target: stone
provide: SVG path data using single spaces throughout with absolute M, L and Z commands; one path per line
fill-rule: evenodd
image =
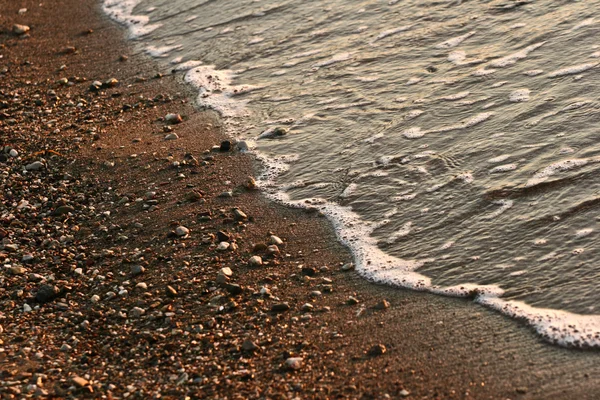
M 18 157 L 18 153 L 19 154 L 17 150 L 13 149 L 12 149 L 9 151 L 9 155 L 14 158 Z
M 277 236 L 273 235 L 271 235 L 269 239 L 269 241 L 272 245 L 276 245 L 279 246 L 283 244 L 284 243 L 282 239 Z
M 182 122 L 183 120 L 180 114 L 170 113 L 165 116 L 165 122 L 169 123 L 170 124 L 177 124 Z
M 23 306 L 23 312 L 28 313 L 26 312 L 30 312 L 32 311 L 32 307 L 30 306 L 26 303 Z
M 254 178 L 252 177 L 248 177 L 244 186 L 249 190 L 253 190 L 257 188 L 257 184 Z
M 301 368 L 303 364 L 303 358 L 299 357 L 289 357 L 291 358 L 287 358 L 284 364 L 286 369 L 291 370 L 297 370 Z
M 133 307 L 129 312 L 129 317 L 132 318 L 139 318 L 143 315 L 145 314 L 145 310 L 139 307 Z
M 224 267 L 218 272 L 221 274 L 225 276 L 229 277 L 233 276 L 233 271 L 228 267 Z
M 200 201 L 203 197 L 202 194 L 199 193 L 195 191 L 190 191 L 186 196 L 186 200 L 190 202 L 196 202 Z
M 37 302 L 42 304 L 47 303 L 53 300 L 58 297 L 60 293 L 60 289 L 56 286 L 46 284 L 39 287 L 37 292 L 35 298 Z
M 16 24 L 14 24 L 12 30 L 14 34 L 20 35 L 24 34 L 30 31 L 30 27 L 26 25 Z
M 231 191 L 226 191 L 221 193 L 217 196 L 220 198 L 232 198 L 233 196 L 233 192 Z
M 229 152 L 231 149 L 232 145 L 230 141 L 229 140 L 225 140 L 221 142 L 219 149 L 219 151 L 224 152 Z
M 9 272 L 13 275 L 22 275 L 26 273 L 26 268 L 21 266 L 12 266 L 9 268 Z
M 242 350 L 248 352 L 253 352 L 259 349 L 259 347 L 252 341 L 248 339 L 247 339 L 243 342 L 242 346 Z
M 359 303 L 359 300 L 356 298 L 352 296 L 350 296 L 346 302 L 347 305 L 355 305 Z
M 305 312 L 309 312 L 314 310 L 314 306 L 313 305 L 309 303 L 305 303 L 302 307 L 301 310 Z
M 407 389 L 402 389 L 398 394 L 402 397 L 408 397 L 410 394 L 411 393 L 406 390 Z
M 139 265 L 133 265 L 130 267 L 130 271 L 133 276 L 136 276 L 141 274 L 145 272 L 145 268 L 143 266 Z
M 99 91 L 102 87 L 102 82 L 96 80 L 92 82 L 89 88 L 90 91 L 95 92 Z
M 71 206 L 67 205 L 63 205 L 56 208 L 53 213 L 54 215 L 58 216 L 74 212 L 76 210 Z
M 249 149 L 249 147 L 246 141 L 239 141 L 237 144 L 237 149 L 242 152 L 250 150 Z
M 24 254 L 22 258 L 22 262 L 27 263 L 33 261 L 35 257 L 31 254 Z
M 115 78 L 111 78 L 104 82 L 103 86 L 108 88 L 112 88 L 117 86 L 119 83 L 119 81 Z
M 390 303 L 386 300 L 384 299 L 380 301 L 373 307 L 376 309 L 381 310 L 386 309 L 390 307 Z
M 276 304 L 271 307 L 271 311 L 276 312 L 284 312 L 289 310 L 290 308 L 290 307 L 289 303 L 285 302 L 284 303 L 280 303 Z
M 76 376 L 72 378 L 72 381 L 75 386 L 79 388 L 81 388 L 85 387 L 89 385 L 89 381 L 81 377 L 77 376 Z
M 383 355 L 387 350 L 384 344 L 378 344 L 373 346 L 368 350 L 367 355 L 368 355 L 373 357 Z
M 237 208 L 234 208 L 232 211 L 234 219 L 234 220 L 238 221 L 242 221 L 247 219 L 248 217 L 244 212 Z
M 263 264 L 262 259 L 260 256 L 252 256 L 248 261 L 249 266 L 254 267 L 259 266 Z
M 243 288 L 238 284 L 227 284 L 226 283 L 225 288 L 231 295 L 237 295 L 242 293 L 243 292 Z
M 225 232 L 221 231 L 218 231 L 217 234 L 217 240 L 220 242 L 227 242 L 231 240 L 231 238 L 229 234 Z
M 169 297 L 176 297 L 178 294 L 177 290 L 171 286 L 169 285 L 167 285 L 166 290 L 166 292 Z
M 344 264 L 341 268 L 342 271 L 350 271 L 354 269 L 354 265 L 351 263 L 346 263 L 348 264 Z
M 220 242 L 218 246 L 217 247 L 217 251 L 225 251 L 229 249 L 230 245 L 230 243 L 228 242 Z
M 136 288 L 143 290 L 147 290 L 148 289 L 148 285 L 144 282 L 140 282 L 136 284 Z
M 68 345 L 70 344 L 65 343 L 61 346 L 60 351 L 66 352 L 70 352 L 72 350 L 72 346 Z
M 175 233 L 180 237 L 189 235 L 190 232 L 188 228 L 184 226 L 179 226 L 175 229 Z
M 171 133 L 167 135 L 166 135 L 164 139 L 167 140 L 175 140 L 179 138 L 179 136 L 175 133 Z
M 28 171 L 37 171 L 43 168 L 44 166 L 44 164 L 43 163 L 39 161 L 35 161 L 35 162 L 29 164 L 25 166 L 25 169 Z

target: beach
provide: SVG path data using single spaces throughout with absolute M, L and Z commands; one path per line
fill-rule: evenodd
M 5 398 L 130 398 L 205 399 L 262 398 L 595 399 L 600 388 L 598 352 L 563 348 L 544 342 L 529 326 L 466 300 L 370 284 L 353 270 L 351 253 L 337 241 L 330 222 L 315 210 L 287 208 L 269 201 L 252 185 L 262 166 L 224 134 L 222 121 L 216 112 L 194 108 L 195 92 L 184 84 L 182 72 L 161 76 L 154 61 L 127 41 L 126 30 L 103 15 L 98 0 L 67 0 L 50 3 L 23 1 L 0 4 L 0 145 L 4 146 L 0 169 L 0 264 L 0 397 Z M 14 24 L 29 26 L 29 32 L 15 33 Z

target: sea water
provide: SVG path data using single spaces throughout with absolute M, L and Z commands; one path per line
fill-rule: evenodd
M 270 197 L 290 205 L 320 209 L 334 223 L 339 239 L 353 251 L 358 272 L 372 281 L 441 294 L 466 297 L 527 322 L 548 340 L 566 346 L 600 347 L 600 259 L 598 235 L 600 214 L 600 41 L 600 17 L 594 16 L 600 1 L 424 0 L 301 1 L 293 0 L 104 0 L 104 12 L 129 27 L 129 36 L 141 50 L 156 58 L 165 72 L 176 73 L 198 89 L 197 105 L 220 112 L 230 134 L 251 144 L 251 152 L 265 164 L 259 184 Z

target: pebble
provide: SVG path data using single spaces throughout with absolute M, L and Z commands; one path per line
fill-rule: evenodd
M 269 241 L 272 245 L 276 245 L 279 246 L 283 244 L 283 240 L 277 236 L 273 235 L 271 235 L 269 239 Z
M 96 80 L 92 82 L 89 88 L 90 91 L 99 91 L 102 87 L 102 82 Z
M 134 265 L 130 267 L 130 271 L 133 276 L 136 276 L 142 274 L 145 270 L 145 268 L 143 266 L 139 265 Z
M 232 198 L 233 196 L 233 192 L 231 191 L 225 191 L 218 195 L 218 197 L 223 198 Z
M 130 310 L 129 315 L 129 317 L 134 318 L 140 318 L 145 312 L 145 310 L 139 307 L 134 307 Z
M 164 139 L 167 140 L 175 140 L 179 138 L 179 136 L 175 133 L 171 133 L 167 135 L 166 135 Z
M 70 352 L 72 350 L 72 346 L 68 345 L 70 344 L 65 343 L 61 346 L 60 350 L 64 352 Z
M 26 268 L 21 266 L 11 266 L 9 270 L 12 275 L 22 275 L 26 273 Z
M 359 303 L 359 300 L 356 298 L 352 296 L 350 296 L 346 302 L 347 305 L 355 305 Z
M 237 208 L 234 208 L 232 211 L 234 218 L 237 221 L 242 221 L 247 219 L 248 218 L 246 214 L 244 212 Z
M 271 311 L 276 312 L 284 312 L 289 310 L 290 309 L 290 305 L 286 302 L 282 303 L 280 303 L 276 304 L 271 307 Z
M 89 385 L 89 381 L 81 377 L 77 376 L 76 376 L 72 378 L 72 381 L 75 386 L 81 388 L 85 387 Z
M 302 307 L 301 310 L 305 312 L 309 312 L 314 310 L 314 306 L 313 305 L 309 303 L 305 303 Z
M 218 246 L 217 247 L 217 251 L 225 251 L 229 249 L 230 245 L 230 243 L 228 242 L 220 242 Z
M 175 229 L 175 233 L 180 237 L 189 235 L 190 232 L 189 229 L 184 226 L 179 226 Z
M 400 396 L 403 397 L 407 397 L 411 394 L 406 389 L 402 389 L 399 393 Z
M 230 151 L 232 146 L 230 141 L 229 140 L 225 140 L 221 142 L 219 149 L 219 151 L 224 152 L 228 152 Z
M 249 149 L 249 147 L 246 141 L 239 141 L 237 144 L 237 146 L 238 150 L 243 152 L 244 151 L 248 151 Z
M 354 269 L 354 265 L 351 263 L 346 263 L 348 264 L 344 264 L 341 268 L 342 271 L 350 271 Z
M 90 299 L 93 303 L 96 303 L 100 301 L 100 297 L 97 295 L 92 295 Z
M 285 363 L 285 367 L 290 370 L 297 370 L 301 368 L 303 363 L 303 358 L 299 357 L 291 357 L 286 359 Z
M 60 293 L 60 289 L 56 286 L 46 284 L 41 286 L 38 290 L 36 294 L 35 298 L 37 302 L 42 304 L 47 303 L 55 299 Z
M 169 285 L 167 285 L 166 290 L 166 292 L 169 297 L 176 297 L 178 294 L 177 290 L 171 286 Z
M 380 301 L 374 306 L 374 308 L 379 310 L 386 309 L 390 307 L 390 303 L 386 300 L 384 299 Z
M 31 312 L 32 310 L 31 306 L 29 306 L 26 302 L 23 306 L 23 312 L 28 313 L 26 312 Z
M 224 267 L 218 272 L 221 274 L 225 276 L 229 277 L 233 276 L 233 271 L 228 267 Z
M 14 24 L 12 29 L 15 34 L 20 35 L 24 34 L 30 31 L 30 27 L 26 25 L 16 24 Z
M 225 289 L 232 295 L 237 295 L 242 293 L 243 292 L 243 288 L 238 284 L 226 284 Z
M 248 261 L 248 265 L 252 267 L 254 267 L 259 266 L 263 264 L 262 258 L 259 256 L 252 256 Z
M 246 351 L 247 352 L 253 352 L 259 349 L 259 347 L 252 341 L 248 339 L 244 341 L 242 345 L 242 350 Z
M 9 155 L 14 158 L 18 157 L 18 153 L 19 154 L 17 150 L 13 149 L 12 149 L 9 151 Z
M 142 290 L 147 290 L 148 286 L 147 284 L 143 282 L 138 282 L 140 283 L 136 284 L 136 288 L 138 288 Z
M 368 350 L 367 354 L 370 356 L 379 356 L 384 354 L 387 350 L 384 344 L 378 344 L 373 346 Z
M 45 166 L 44 165 L 43 163 L 39 161 L 36 161 L 32 163 L 25 166 L 25 169 L 28 171 L 36 171 L 41 169 Z
M 177 124 L 182 122 L 183 120 L 180 114 L 170 113 L 165 116 L 165 121 L 168 123 L 173 124 Z

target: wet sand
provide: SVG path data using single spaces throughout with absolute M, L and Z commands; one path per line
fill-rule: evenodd
M 319 215 L 270 203 L 258 191 L 246 189 L 246 181 L 261 168 L 248 156 L 235 151 L 210 151 L 224 140 L 218 115 L 192 107 L 193 93 L 182 84 L 182 74 L 156 78 L 155 64 L 125 41 L 125 31 L 101 14 L 98 2 L 66 0 L 54 5 L 29 1 L 0 5 L 0 50 L 2 117 L 0 121 L 0 144 L 18 149 L 19 156 L 0 164 L 2 174 L 1 235 L 0 326 L 0 395 L 4 398 L 40 397 L 53 398 L 200 398 L 378 398 L 572 399 L 595 398 L 600 386 L 598 352 L 567 350 L 544 343 L 528 327 L 462 299 L 445 298 L 373 285 L 340 266 L 351 263 L 351 255 L 337 242 L 327 221 Z M 16 206 L 31 193 L 51 199 L 35 210 Z M 96 92 L 88 90 L 92 81 L 116 78 L 119 85 Z M 28 38 L 10 32 L 14 22 L 32 27 Z M 270 256 L 265 248 L 272 233 L 284 240 Z M 217 250 L 219 230 L 227 234 L 227 242 L 238 249 Z M 170 112 L 183 115 L 183 123 L 169 126 L 162 118 Z M 57 286 L 57 292 L 48 299 L 38 296 L 43 285 Z M 42 160 L 43 169 L 22 174 L 23 166 Z M 172 233 L 180 224 L 190 229 L 189 238 L 180 238 Z M 257 254 L 266 262 L 261 266 L 248 266 L 248 260 Z M 219 271 L 227 266 L 234 272 L 229 279 L 218 278 Z M 385 346 L 384 354 L 369 354 L 376 344 Z M 374 309 L 384 298 L 390 303 L 388 309 Z M 290 310 L 275 312 L 272 307 L 287 303 Z M 75 85 L 65 87 L 56 81 L 66 77 Z M 285 361 L 301 357 L 295 370 Z M 172 131 L 180 137 L 174 141 L 164 139 Z M 44 245 L 44 238 L 58 241 L 57 245 Z M 33 261 L 21 261 L 26 253 L 34 255 Z M 235 207 L 248 216 L 235 218 Z M 64 205 L 71 207 L 64 214 L 56 210 Z M 232 191 L 233 197 L 219 197 L 225 191 Z M 132 273 L 138 265 L 144 267 L 141 274 Z M 71 231 L 73 239 L 60 239 Z M 347 304 L 351 296 L 359 303 Z M 25 303 L 33 309 L 24 313 Z

